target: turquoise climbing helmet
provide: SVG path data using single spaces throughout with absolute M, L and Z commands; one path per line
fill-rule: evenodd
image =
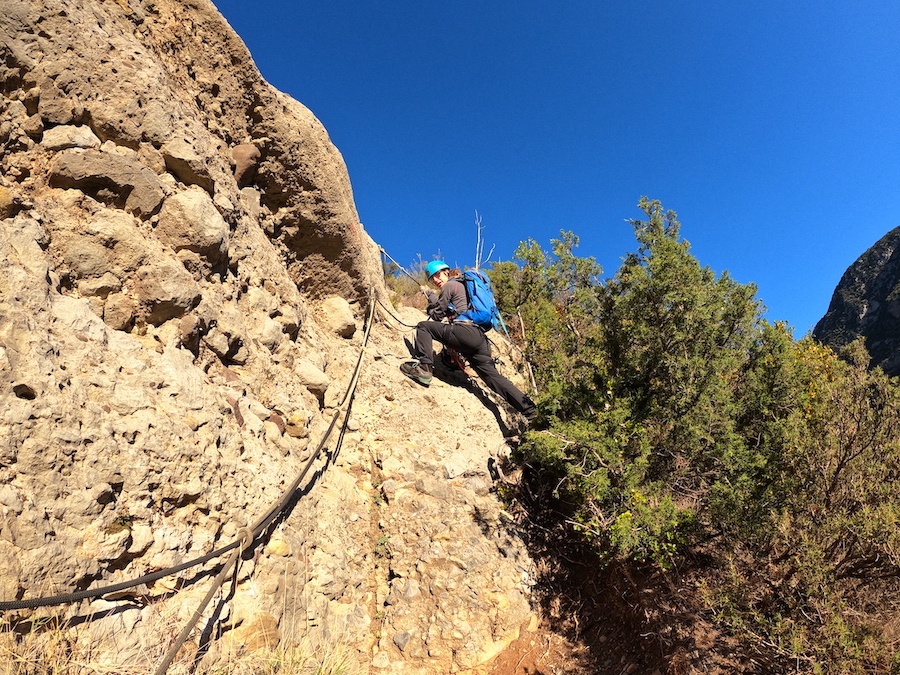
M 427 264 L 425 269 L 427 276 L 429 280 L 436 274 L 440 271 L 446 269 L 450 269 L 449 265 L 442 260 L 432 260 Z

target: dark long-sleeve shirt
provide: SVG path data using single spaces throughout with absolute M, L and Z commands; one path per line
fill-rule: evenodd
M 429 303 L 426 309 L 426 313 L 433 320 L 440 321 L 444 319 L 452 319 L 468 310 L 468 304 L 464 284 L 457 278 L 452 278 L 445 283 L 438 294 L 429 290 L 427 294 Z

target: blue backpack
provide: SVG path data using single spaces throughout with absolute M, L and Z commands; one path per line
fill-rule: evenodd
M 465 270 L 460 277 L 464 284 L 469 304 L 469 310 L 458 316 L 456 320 L 467 320 L 473 322 L 485 331 L 495 327 L 503 327 L 503 322 L 496 304 L 490 281 L 485 274 L 477 270 Z

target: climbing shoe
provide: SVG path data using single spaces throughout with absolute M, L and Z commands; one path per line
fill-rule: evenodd
M 432 369 L 430 365 L 422 364 L 417 361 L 411 361 L 401 364 L 400 369 L 403 374 L 427 387 L 432 381 Z

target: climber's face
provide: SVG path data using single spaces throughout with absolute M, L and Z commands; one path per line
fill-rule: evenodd
M 434 274 L 430 280 L 439 290 L 444 285 L 449 278 L 449 269 L 442 269 Z

